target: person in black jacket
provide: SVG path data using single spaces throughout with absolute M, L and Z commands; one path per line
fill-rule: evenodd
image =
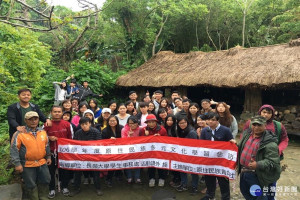
M 30 102 L 32 93 L 30 89 L 24 88 L 26 89 L 19 89 L 18 94 L 19 102 L 13 104 L 8 107 L 7 112 L 7 117 L 9 126 L 9 130 L 10 140 L 11 140 L 13 135 L 16 131 L 25 132 L 25 128 L 26 122 L 25 124 L 24 118 L 25 114 L 30 111 L 34 111 L 38 113 L 40 121 L 45 122 L 47 127 L 52 125 L 51 120 L 46 118 L 39 108 L 39 106 Z
M 122 125 L 119 125 L 119 121 L 117 117 L 113 115 L 111 115 L 108 119 L 108 124 L 106 128 L 102 130 L 102 139 L 112 139 L 121 138 L 121 131 L 123 127 Z M 122 180 L 122 178 L 123 174 L 121 170 L 116 170 L 112 171 L 112 170 L 108 172 L 106 182 L 108 187 L 112 187 L 112 179 L 114 175 L 114 173 L 118 180 Z
M 186 138 L 193 139 L 197 139 L 197 134 L 194 128 L 190 125 L 186 116 L 179 116 L 177 120 L 177 133 L 179 138 Z M 179 192 L 187 191 L 188 177 L 187 173 L 181 172 L 180 173 L 181 182 L 179 186 L 176 190 Z M 198 191 L 198 186 L 199 176 L 196 174 L 191 174 L 192 178 L 192 187 L 190 193 L 192 195 L 196 195 Z
M 90 119 L 86 117 L 82 117 L 79 122 L 79 123 L 81 127 L 82 128 L 77 131 L 76 132 L 73 139 L 76 140 L 88 141 L 93 140 L 101 140 L 102 138 L 99 130 L 91 126 L 91 121 Z M 69 196 L 74 196 L 79 193 L 80 193 L 80 189 L 81 181 L 82 171 L 77 171 L 75 172 L 74 191 L 71 192 Z M 93 171 L 93 177 L 94 181 L 93 181 L 95 186 L 97 190 L 97 195 L 99 196 L 103 195 L 103 192 L 101 191 L 100 182 L 100 171 Z
M 219 114 L 212 112 L 208 112 L 207 115 L 207 119 L 208 127 L 205 127 L 201 132 L 200 139 L 204 140 L 217 141 L 231 141 L 233 140 L 233 136 L 229 128 L 226 127 L 222 125 L 218 122 L 219 118 Z M 229 200 L 230 198 L 230 192 L 229 179 L 224 177 L 220 177 L 209 175 L 205 175 L 205 181 L 207 189 L 206 194 L 201 200 L 205 200 L 214 199 L 215 195 L 216 185 L 216 179 L 218 179 L 218 181 L 220 188 L 221 192 L 222 200 Z

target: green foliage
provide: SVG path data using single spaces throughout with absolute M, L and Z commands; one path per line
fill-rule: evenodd
M 0 158 L 1 162 L 0 167 L 0 175 L 1 173 L 0 180 L 0 185 L 5 184 L 6 184 L 11 180 L 13 171 L 14 170 L 12 167 L 8 167 L 9 165 L 10 158 L 9 154 L 10 150 L 9 138 L 7 121 L 3 121 L 5 122 L 0 123 L 0 133 L 7 133 L 5 134 L 0 134 Z

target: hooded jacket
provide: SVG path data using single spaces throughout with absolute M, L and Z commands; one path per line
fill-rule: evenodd
M 267 122 L 266 126 L 266 130 L 268 130 L 275 134 L 279 139 L 277 142 L 279 150 L 279 153 L 281 157 L 283 156 L 283 152 L 286 148 L 288 145 L 288 141 L 289 141 L 288 137 L 287 132 L 283 124 L 275 120 L 274 119 L 275 114 L 275 110 L 272 105 L 265 104 L 259 109 L 258 114 L 259 115 L 261 115 L 261 111 L 266 108 L 269 108 L 272 112 L 272 116 Z M 250 124 L 251 120 L 248 120 L 244 126 L 243 130 L 246 130 L 250 128 Z M 279 123 L 281 127 L 281 131 L 277 130 L 275 123 Z M 242 135 L 241 136 L 242 138 Z
M 261 142 L 255 158 L 257 163 L 257 167 L 255 171 L 257 175 L 259 182 L 262 187 L 267 186 L 272 183 L 276 182 L 280 177 L 281 170 L 280 163 L 279 155 L 278 153 L 277 138 L 271 131 L 267 130 L 265 130 L 262 136 Z M 238 146 L 238 162 L 237 160 L 238 172 L 240 175 L 241 171 L 240 157 L 243 150 L 247 141 L 251 135 L 251 131 L 248 129 L 243 132 L 243 137 Z

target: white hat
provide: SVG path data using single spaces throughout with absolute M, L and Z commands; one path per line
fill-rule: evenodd
M 102 111 L 102 113 L 106 113 L 107 112 L 111 114 L 111 109 L 109 108 L 103 108 Z
M 88 113 L 92 114 L 92 115 L 94 119 L 94 114 L 92 110 L 88 109 L 83 113 L 83 115 L 84 117 L 86 113 Z

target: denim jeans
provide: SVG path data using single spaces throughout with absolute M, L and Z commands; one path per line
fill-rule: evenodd
M 256 173 L 250 172 L 243 172 L 245 173 L 241 173 L 240 178 L 240 190 L 246 200 L 268 200 L 268 197 L 266 196 L 253 196 L 250 192 L 250 187 L 254 185 L 260 185 L 259 181 L 257 177 Z M 263 188 L 260 189 L 263 190 Z
M 188 174 L 186 173 L 180 172 L 181 184 L 181 185 L 186 187 L 188 184 Z M 198 186 L 199 176 L 195 174 L 191 174 L 192 178 L 192 187 L 197 188 Z
M 25 183 L 25 187 L 28 189 L 34 189 L 37 185 L 38 184 L 48 185 L 50 182 L 50 175 L 48 167 L 45 163 L 44 165 L 43 165 L 39 167 L 23 167 L 22 177 Z
M 134 178 L 133 177 L 132 173 L 134 173 L 134 177 L 135 179 L 134 180 L 140 179 L 140 169 L 129 169 L 125 170 L 125 171 L 127 175 L 127 178 L 130 179 Z

